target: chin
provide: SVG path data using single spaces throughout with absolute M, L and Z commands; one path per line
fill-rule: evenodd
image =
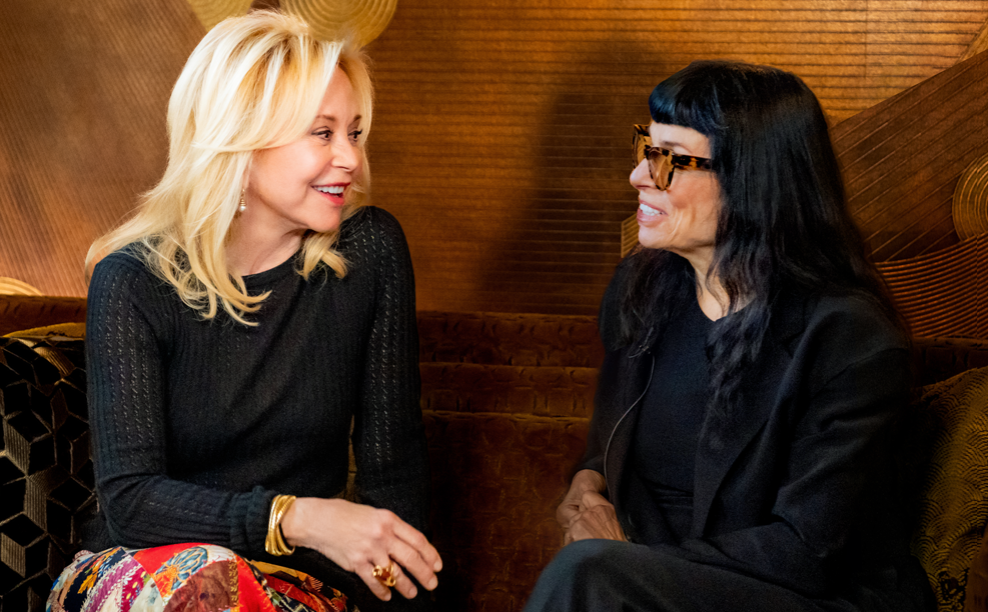
M 640 232 L 638 238 L 639 243 L 644 247 L 651 249 L 665 249 L 668 245 L 666 240 L 658 239 L 653 235 Z
M 320 233 L 327 233 L 335 231 L 339 229 L 341 222 L 341 214 L 336 214 L 329 218 L 324 218 L 316 220 L 309 224 L 308 225 L 308 229 L 313 232 Z

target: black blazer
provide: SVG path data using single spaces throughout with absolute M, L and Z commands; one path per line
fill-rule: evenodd
M 875 303 L 858 296 L 790 293 L 778 299 L 760 355 L 741 390 L 741 410 L 732 418 L 708 410 L 697 444 L 692 526 L 689 540 L 662 545 L 677 555 L 781 585 L 812 598 L 849 597 L 860 600 L 860 588 L 887 592 L 898 605 L 921 609 L 894 595 L 902 590 L 913 592 L 907 599 L 924 598 L 929 588 L 918 562 L 908 556 L 903 518 L 897 515 L 891 445 L 893 420 L 906 405 L 908 382 L 908 341 Z M 607 352 L 601 371 L 586 455 L 580 467 L 602 472 L 626 534 L 634 541 L 637 531 L 621 498 L 636 417 L 653 371 L 651 352 L 634 356 L 629 348 L 617 346 L 615 332 L 623 265 L 608 289 L 601 310 L 600 328 Z

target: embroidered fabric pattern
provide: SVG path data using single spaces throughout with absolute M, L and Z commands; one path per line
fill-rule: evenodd
M 342 593 L 301 572 L 263 563 L 249 562 L 225 548 L 203 544 L 179 544 L 139 550 L 117 547 L 98 553 L 83 551 L 63 572 L 53 586 L 46 612 L 129 612 L 138 610 L 152 612 L 223 612 L 230 610 L 245 612 L 346 612 L 346 598 Z

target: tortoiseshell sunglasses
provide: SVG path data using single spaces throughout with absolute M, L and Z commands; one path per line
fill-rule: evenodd
M 712 166 L 710 159 L 687 155 L 675 154 L 667 149 L 651 146 L 651 141 L 647 125 L 634 125 L 634 156 L 636 167 L 644 159 L 648 158 L 648 166 L 650 174 L 657 188 L 661 190 L 668 189 L 672 181 L 676 169 L 685 170 L 710 170 Z

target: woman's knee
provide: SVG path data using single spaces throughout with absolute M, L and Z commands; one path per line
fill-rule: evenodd
M 640 545 L 610 540 L 590 539 L 572 543 L 562 548 L 542 573 L 526 607 L 526 611 L 531 612 L 543 610 L 593 610 L 597 603 L 611 601 L 622 589 L 623 576 L 644 547 Z
M 554 567 L 569 576 L 586 578 L 588 573 L 596 573 L 605 572 L 608 568 L 619 567 L 625 567 L 629 558 L 634 556 L 635 551 L 640 545 L 611 540 L 599 539 L 589 539 L 571 543 L 559 551 L 546 570 Z

